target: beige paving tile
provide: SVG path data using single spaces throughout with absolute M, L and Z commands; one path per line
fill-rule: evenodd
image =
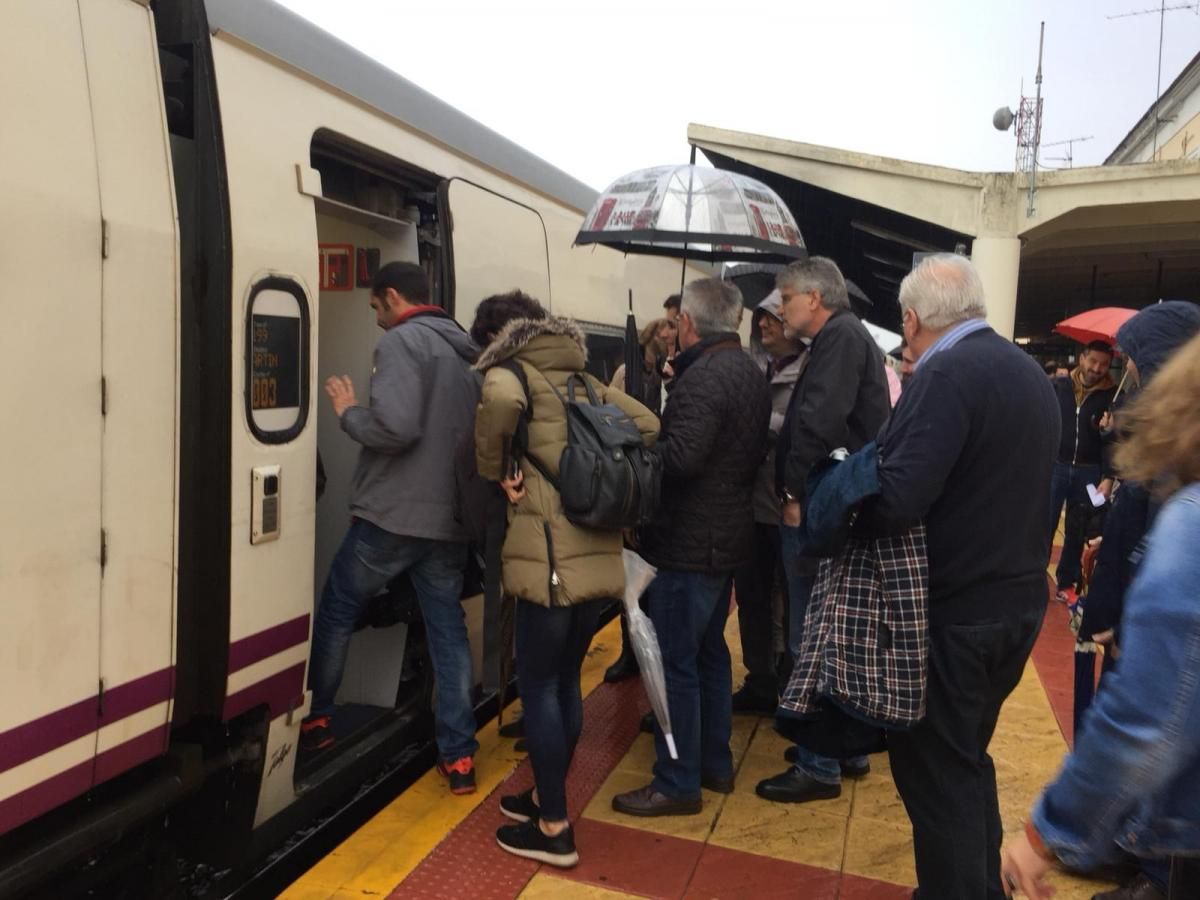
M 905 808 L 888 770 L 880 772 L 872 760 L 872 773 L 857 781 L 854 788 L 851 817 L 855 819 L 871 819 L 898 825 L 907 826 L 909 822 Z
M 850 820 L 846 846 L 844 872 L 903 885 L 916 885 L 916 877 L 910 826 L 906 822 L 902 825 L 891 822 L 854 816 Z
M 775 804 L 741 792 L 728 796 L 709 842 L 716 845 L 833 870 L 841 868 L 848 819 L 843 815 L 818 810 L 815 804 Z

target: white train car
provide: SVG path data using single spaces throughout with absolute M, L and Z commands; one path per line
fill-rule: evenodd
M 679 284 L 679 264 L 570 246 L 595 192 L 268 0 L 44 0 L 19 0 L 7 7 L 0 58 L 0 290 L 6 319 L 0 361 L 7 397 L 5 438 L 0 444 L 0 684 L 0 894 L 27 886 L 64 861 L 115 837 L 187 797 L 191 816 L 220 809 L 223 823 L 208 838 L 241 847 L 287 830 L 300 799 L 344 792 L 357 775 L 347 758 L 383 757 L 402 743 L 424 692 L 409 655 L 419 638 L 401 613 L 357 634 L 340 700 L 355 731 L 342 742 L 358 749 L 297 772 L 295 747 L 309 700 L 305 679 L 315 598 L 346 523 L 346 493 L 356 448 L 339 430 L 319 387 L 329 374 L 348 373 L 365 390 L 377 330 L 367 304 L 369 275 L 380 261 L 415 260 L 430 271 L 438 301 L 468 325 L 479 298 L 518 286 L 586 324 L 601 368 L 618 355 L 627 289 L 633 288 L 644 321 Z M 318 447 L 328 475 L 328 491 L 318 503 L 314 487 Z M 467 605 L 478 638 L 479 602 Z

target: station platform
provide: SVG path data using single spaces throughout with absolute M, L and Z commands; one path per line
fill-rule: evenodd
M 500 794 L 521 791 L 533 784 L 529 762 L 490 724 L 479 734 L 478 793 L 464 797 L 451 796 L 437 772 L 430 772 L 285 891 L 287 900 L 361 900 L 365 897 L 506 899 L 519 898 L 811 898 L 815 900 L 900 900 L 911 896 L 915 878 L 910 826 L 890 775 L 886 753 L 871 757 L 872 772 L 860 781 L 845 780 L 840 799 L 796 805 L 768 803 L 753 793 L 758 780 L 783 771 L 786 744 L 767 718 L 735 715 L 733 745 L 737 774 L 736 791 L 727 797 L 705 791 L 703 813 L 688 817 L 634 820 L 611 810 L 611 796 L 647 783 L 653 758 L 653 739 L 638 731 L 639 719 L 648 707 L 639 679 L 606 686 L 601 677 L 620 649 L 619 623 L 614 621 L 597 634 L 584 667 L 585 727 L 568 782 L 569 802 L 581 863 L 566 871 L 514 857 L 495 846 L 494 831 L 507 821 L 497 809 Z M 997 770 L 1000 804 L 1006 834 L 1018 832 L 1040 788 L 1054 775 L 1071 740 L 1073 641 L 1064 607 L 1051 599 L 1043 630 L 1022 681 L 1005 706 L 991 748 Z M 1112 885 L 1057 873 L 1050 880 L 1062 900 L 1083 900 Z M 738 685 L 742 677 L 735 609 L 727 630 Z

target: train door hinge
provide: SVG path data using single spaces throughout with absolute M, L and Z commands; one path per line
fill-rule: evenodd
M 101 226 L 102 233 L 101 240 L 101 247 L 102 259 L 107 259 L 109 255 L 110 245 L 110 224 L 106 219 L 102 219 Z
M 107 544 L 107 533 L 105 529 L 101 529 L 100 544 L 100 564 L 102 573 L 107 564 L 108 553 Z
M 105 376 L 101 376 L 101 411 L 102 417 L 107 415 L 107 380 Z

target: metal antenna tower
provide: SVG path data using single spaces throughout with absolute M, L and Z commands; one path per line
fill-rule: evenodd
M 1027 172 L 1029 179 L 1027 217 L 1032 217 L 1035 210 L 1036 182 L 1041 131 L 1043 104 L 1041 95 L 1043 50 L 1044 44 L 1044 20 L 1040 26 L 1038 64 L 1035 81 L 1036 87 L 1034 98 L 1022 96 L 1016 118 L 1016 135 L 1017 139 L 1016 162 L 1016 171 Z
M 1152 137 L 1152 162 L 1157 156 L 1157 139 L 1160 125 L 1159 114 L 1159 100 L 1161 96 L 1162 54 L 1166 12 L 1193 9 L 1200 15 L 1200 3 L 1179 4 L 1167 6 L 1165 0 L 1160 0 L 1160 7 L 1156 9 L 1149 9 L 1139 10 L 1108 16 L 1109 20 L 1119 19 L 1152 14 L 1158 14 L 1160 18 L 1160 28 L 1158 52 L 1155 99 L 1153 107 L 1154 113 L 1154 125 Z

